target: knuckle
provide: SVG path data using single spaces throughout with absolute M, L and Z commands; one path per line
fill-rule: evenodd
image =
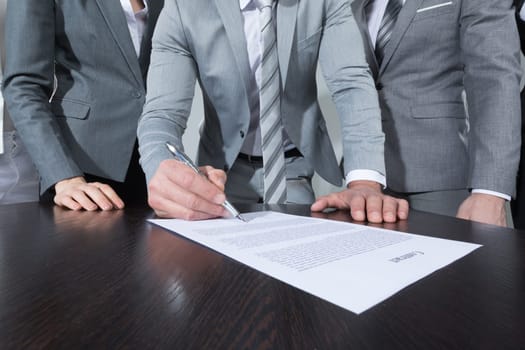
M 200 203 L 198 196 L 194 194 L 190 194 L 187 199 L 186 202 L 186 207 L 188 208 L 195 209 L 199 207 L 199 203 Z
M 192 187 L 190 186 L 194 183 L 195 175 L 194 173 L 190 173 L 185 171 L 184 172 L 180 172 L 180 174 L 178 177 L 179 182 L 182 187 L 187 188 Z
M 148 205 L 156 211 L 157 215 L 160 207 L 160 203 L 159 199 L 155 196 L 149 196 L 148 199 Z
M 112 189 L 111 188 L 108 184 L 103 184 L 101 183 L 98 185 L 100 189 L 104 191 L 108 191 Z
M 161 191 L 162 187 L 154 178 L 148 185 L 148 189 L 149 193 L 158 193 Z

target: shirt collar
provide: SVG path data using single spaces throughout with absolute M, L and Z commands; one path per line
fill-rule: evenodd
M 243 11 L 253 2 L 255 1 L 253 0 L 239 0 L 240 4 L 240 8 L 242 12 Z
M 149 12 L 149 7 L 148 0 L 143 0 L 144 4 L 144 9 L 141 10 L 135 14 L 143 18 L 147 16 Z
M 132 8 L 131 4 L 129 0 L 120 0 L 122 7 L 128 12 L 135 15 Z M 149 1 L 147 0 L 143 0 L 144 4 L 144 9 L 143 9 L 135 14 L 140 16 L 148 13 L 149 7 Z

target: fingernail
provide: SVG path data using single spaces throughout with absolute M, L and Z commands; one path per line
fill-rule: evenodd
M 360 220 L 360 221 L 365 219 L 365 213 L 362 211 L 354 211 L 353 219 L 354 218 L 356 220 Z
M 387 221 L 393 221 L 395 220 L 395 216 L 391 213 L 385 213 L 384 216 L 384 220 Z

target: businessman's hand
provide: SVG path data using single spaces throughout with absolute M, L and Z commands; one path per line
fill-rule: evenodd
M 473 193 L 468 197 L 466 198 L 460 206 L 457 213 L 458 218 L 496 225 L 501 226 L 507 226 L 506 219 L 505 200 L 499 197 L 487 194 L 479 193 Z
M 226 216 L 227 212 L 222 206 L 226 198 L 224 192 L 224 188 L 226 181 L 226 175 L 224 171 L 216 169 L 210 166 L 200 167 L 200 169 L 207 177 L 207 179 L 193 171 L 190 167 L 176 160 L 170 159 L 162 162 L 148 185 L 149 193 L 148 202 L 158 216 L 169 218 L 177 218 L 189 220 L 198 220 Z
M 84 210 L 93 211 L 99 209 L 105 210 L 120 209 L 124 208 L 124 202 L 109 185 L 96 182 L 89 183 L 82 177 L 74 177 L 60 181 L 55 184 L 55 193 L 54 201 L 56 205 L 74 210 Z
M 311 206 L 311 211 L 321 211 L 327 208 L 349 209 L 352 219 L 358 221 L 363 221 L 367 220 L 372 223 L 390 222 L 395 222 L 399 219 L 403 220 L 408 217 L 409 206 L 406 200 L 396 198 L 383 194 L 378 183 L 370 181 L 354 181 L 349 184 L 348 188 L 340 192 L 334 193 L 318 198 L 315 203 Z

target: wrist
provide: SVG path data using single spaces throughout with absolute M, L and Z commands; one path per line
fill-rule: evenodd
M 363 187 L 373 188 L 374 190 L 381 191 L 382 187 L 380 183 L 374 181 L 364 180 L 357 180 L 350 182 L 347 186 L 348 189 L 352 189 L 356 188 Z

